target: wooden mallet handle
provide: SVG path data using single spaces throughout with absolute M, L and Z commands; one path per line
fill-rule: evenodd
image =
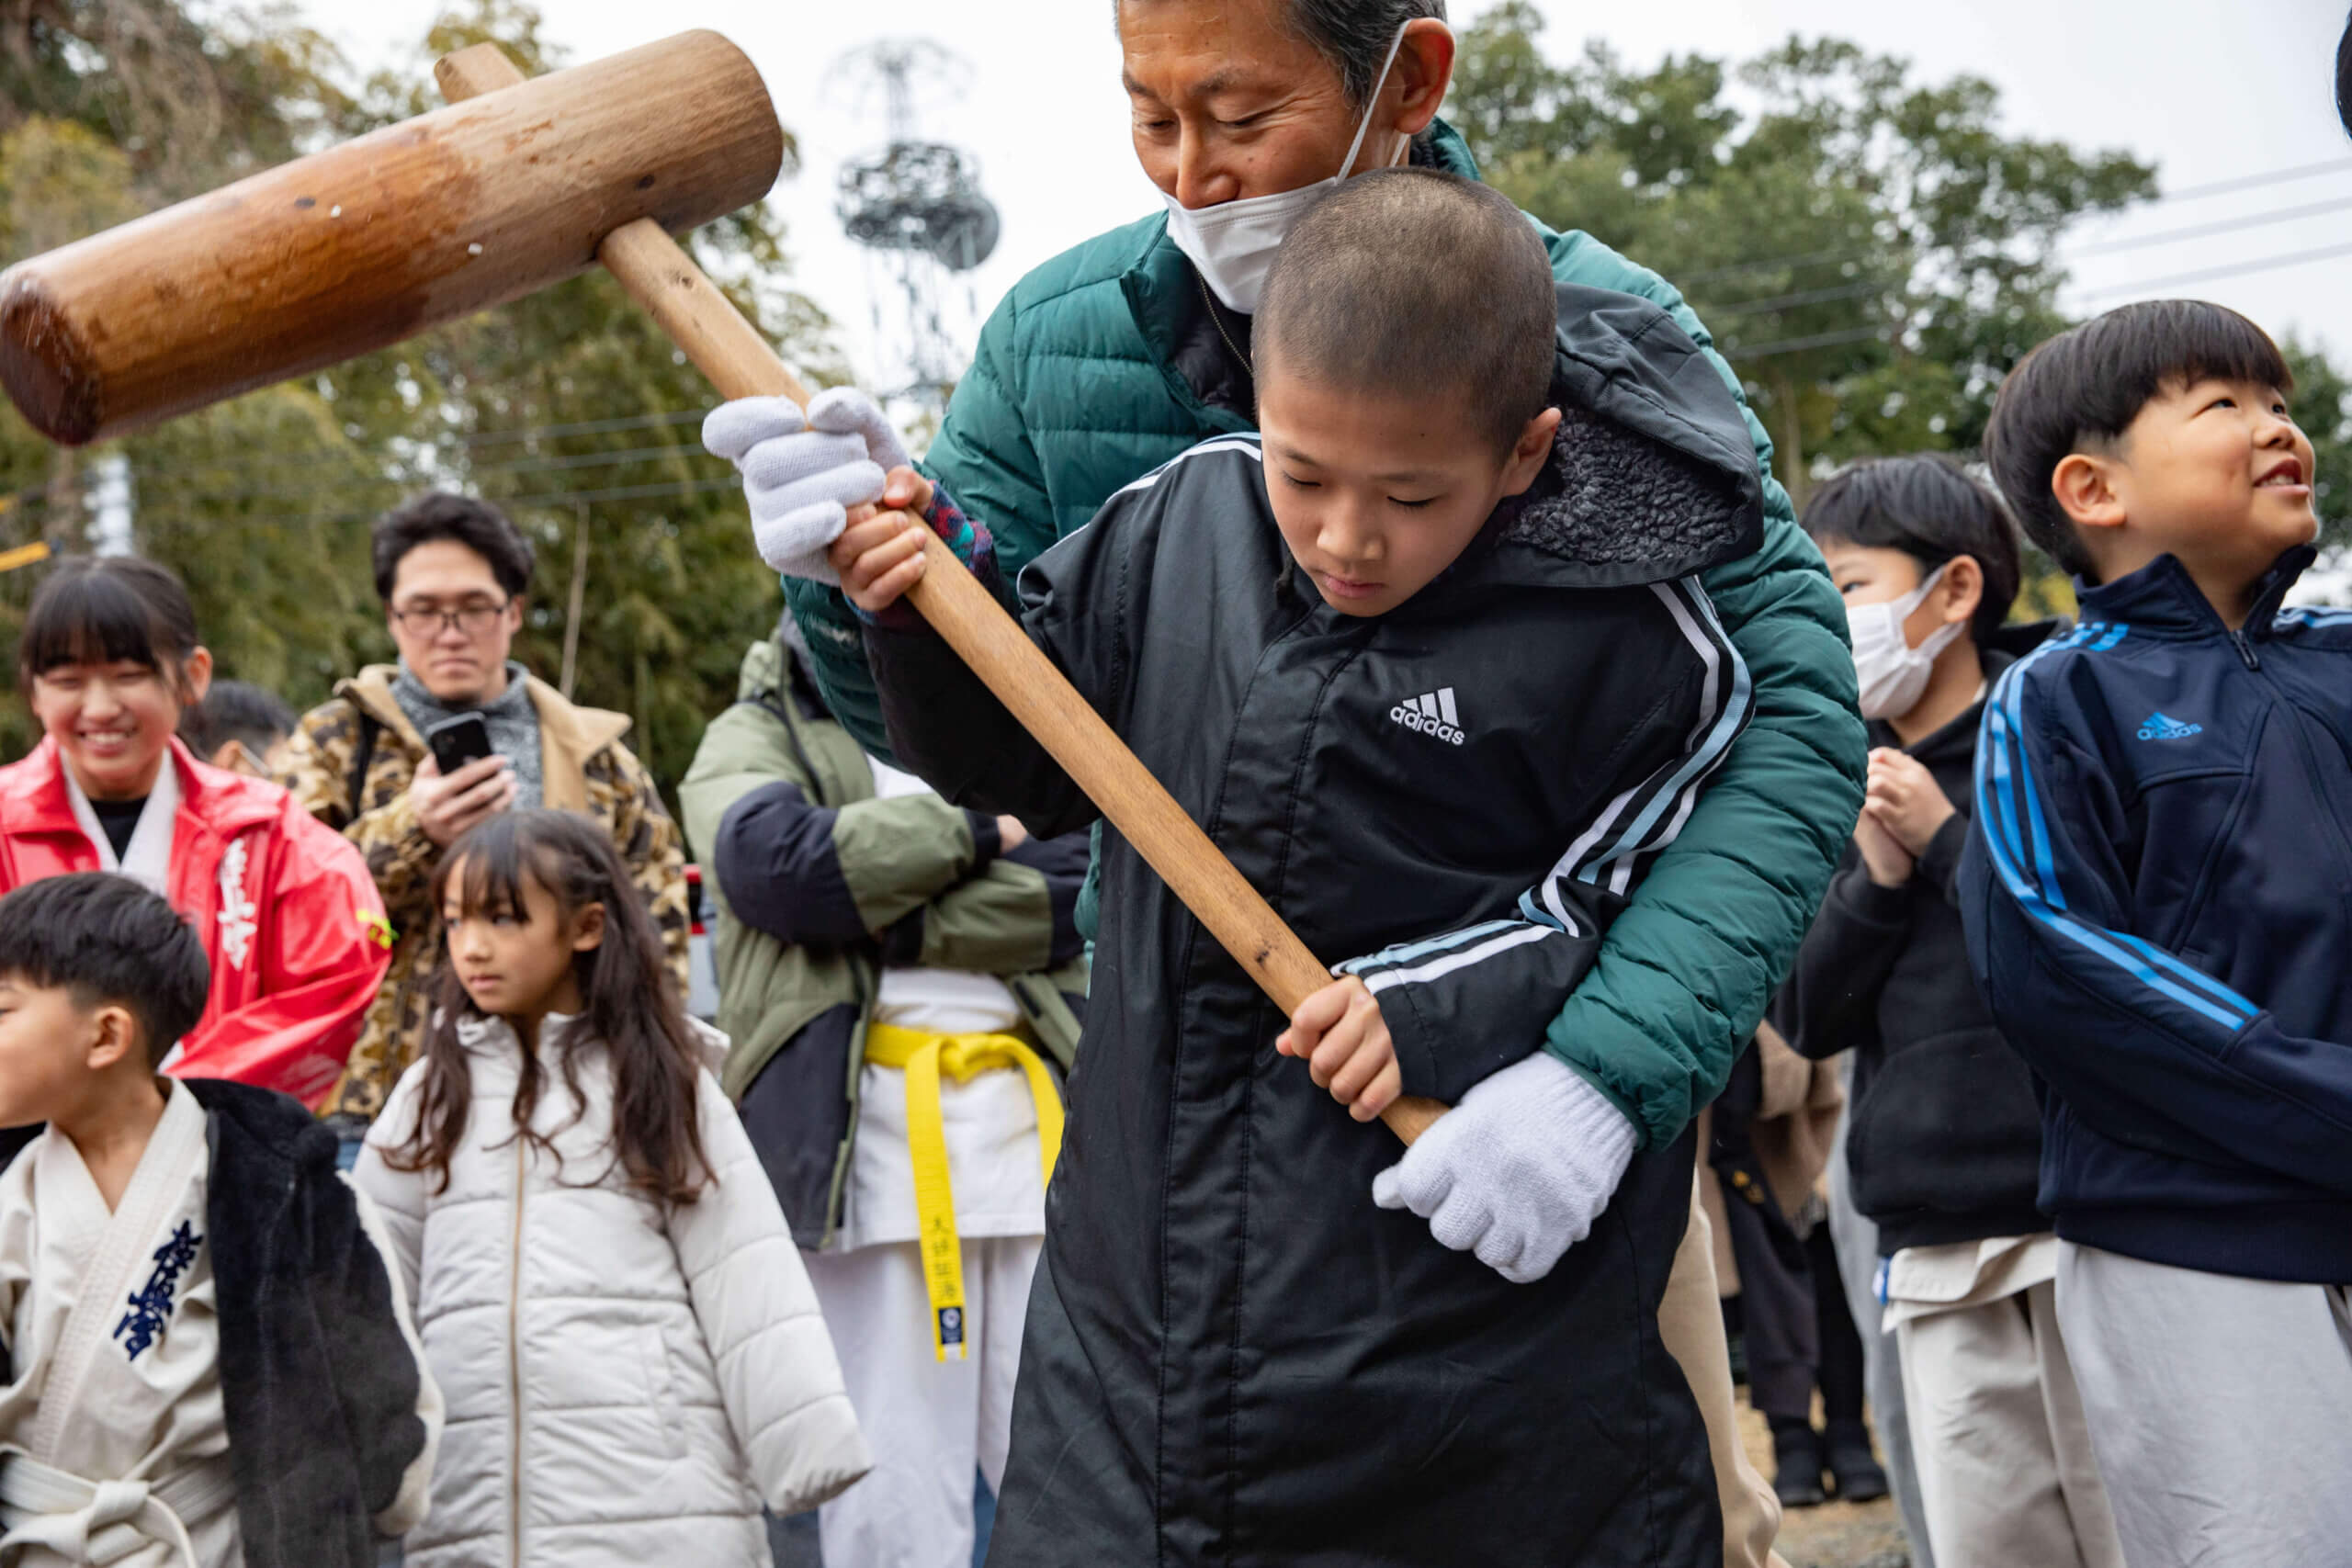
M 929 567 L 906 597 L 1050 754 L 1286 1015 L 1330 980 L 1330 975 L 941 539 L 926 530 L 923 536 Z M 805 405 L 810 395 L 674 240 L 651 220 L 638 220 L 615 230 L 599 246 L 598 259 L 727 398 L 781 394 Z M 519 84 L 526 78 L 497 45 L 480 44 L 440 59 L 435 72 L 445 96 L 454 102 Z M 1387 1107 L 1381 1119 L 1408 1145 L 1446 1110 L 1433 1100 L 1408 1097 Z

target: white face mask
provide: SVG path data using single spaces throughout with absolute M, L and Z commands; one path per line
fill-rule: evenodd
M 1893 719 L 1915 707 L 1927 686 L 1936 657 L 1966 629 L 1966 622 L 1953 622 L 1935 630 L 1916 649 L 1906 643 L 1904 623 L 1931 593 L 1948 569 L 1949 562 L 1939 568 L 1914 592 L 1891 602 L 1849 606 L 1849 629 L 1860 687 L 1860 709 L 1865 719 Z
M 1255 314 L 1272 257 L 1300 217 L 1344 181 L 1363 145 L 1385 80 L 1406 31 L 1401 27 L 1385 58 L 1363 120 L 1338 173 L 1330 178 L 1284 192 L 1232 200 L 1196 209 L 1184 209 L 1174 197 L 1163 192 L 1170 235 L 1221 301 L 1241 314 Z M 1411 145 L 1408 138 L 1389 165 L 1403 161 Z

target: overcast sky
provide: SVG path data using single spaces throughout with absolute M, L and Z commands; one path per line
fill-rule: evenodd
M 1673 51 L 1742 58 L 1795 33 L 1838 36 L 1914 60 L 1925 78 L 1976 72 L 1999 85 L 2009 130 L 2092 146 L 2122 147 L 2156 164 L 2167 192 L 2328 164 L 2320 175 L 2164 202 L 2082 230 L 2075 243 L 2103 248 L 2077 263 L 2075 306 L 2087 310 L 2153 294 L 2195 294 L 2241 309 L 2276 333 L 2301 332 L 2352 359 L 2352 253 L 2191 283 L 2167 279 L 2352 244 L 2352 152 L 2331 106 L 2334 49 L 2348 0 L 1966 0 L 1939 5 L 1884 0 L 1675 0 L 1634 6 L 1540 0 L 1555 58 L 1597 34 L 1637 63 Z M 854 371 L 869 384 L 884 374 L 870 325 L 881 276 L 841 233 L 831 205 L 839 165 L 885 140 L 880 95 L 857 95 L 839 62 L 876 39 L 922 35 L 951 48 L 970 65 L 964 88 L 919 94 L 920 132 L 969 148 L 1004 221 L 997 254 L 967 277 L 970 300 L 981 314 L 1027 268 L 1093 233 L 1155 209 L 1158 200 L 1133 161 L 1107 0 L 865 0 L 861 5 L 766 0 L 539 0 L 552 35 L 583 60 L 695 26 L 730 36 L 761 68 L 783 121 L 799 137 L 805 166 L 772 197 L 787 222 L 797 283 L 838 319 Z M 305 0 L 309 16 L 365 65 L 413 50 L 439 7 L 435 0 Z M 2330 209 L 2215 234 L 2112 249 L 2114 243 L 2317 207 Z M 1485 0 L 1453 0 L 1457 24 L 1485 9 Z

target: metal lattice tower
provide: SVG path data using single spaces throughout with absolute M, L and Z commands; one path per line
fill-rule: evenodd
M 959 92 L 968 71 L 958 58 L 929 39 L 889 39 L 853 51 L 837 65 L 838 77 L 883 89 L 888 144 L 845 163 L 839 175 L 835 210 L 851 240 L 867 248 L 903 301 L 905 315 L 898 333 L 886 330 L 878 289 L 873 302 L 876 335 L 903 367 L 908 378 L 890 393 L 941 414 L 967 355 L 949 322 L 950 274 L 967 273 L 991 254 L 1000 234 L 998 211 L 979 189 L 978 160 L 963 149 L 919 137 L 914 114 L 914 82 L 919 73 L 930 86 Z M 966 288 L 966 313 L 977 316 L 977 301 Z

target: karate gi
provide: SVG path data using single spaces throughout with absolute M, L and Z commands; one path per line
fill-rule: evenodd
M 42 1134 L 0 1176 L 0 1323 L 14 1379 L 0 1394 L 0 1560 L 16 1553 L 11 1568 L 106 1562 L 117 1568 L 243 1568 L 220 1370 L 220 1331 L 207 1212 L 209 1168 L 205 1112 L 189 1091 L 175 1085 L 130 1184 L 111 1214 L 73 1141 L 54 1129 Z
M 947 1568 L 972 1556 L 974 1471 L 1000 1485 L 1010 1441 L 1012 1395 L 1031 1280 L 1043 1245 L 1045 1192 L 1037 1104 L 1022 1071 L 999 1067 L 960 1083 L 944 1075 L 937 1089 L 962 1269 L 962 1354 L 940 1359 L 931 1335 L 904 1070 L 865 1062 L 842 1223 L 835 1249 L 804 1255 L 861 1422 L 877 1456 L 875 1474 L 822 1507 L 820 1528 L 825 1560 L 895 1568 Z M 902 1030 L 949 1035 L 1010 1033 L 1022 1028 L 1022 1009 L 1006 982 L 993 976 L 934 968 L 885 968 L 879 978 L 872 1022 Z M 878 799 L 928 792 L 920 780 L 870 760 Z

